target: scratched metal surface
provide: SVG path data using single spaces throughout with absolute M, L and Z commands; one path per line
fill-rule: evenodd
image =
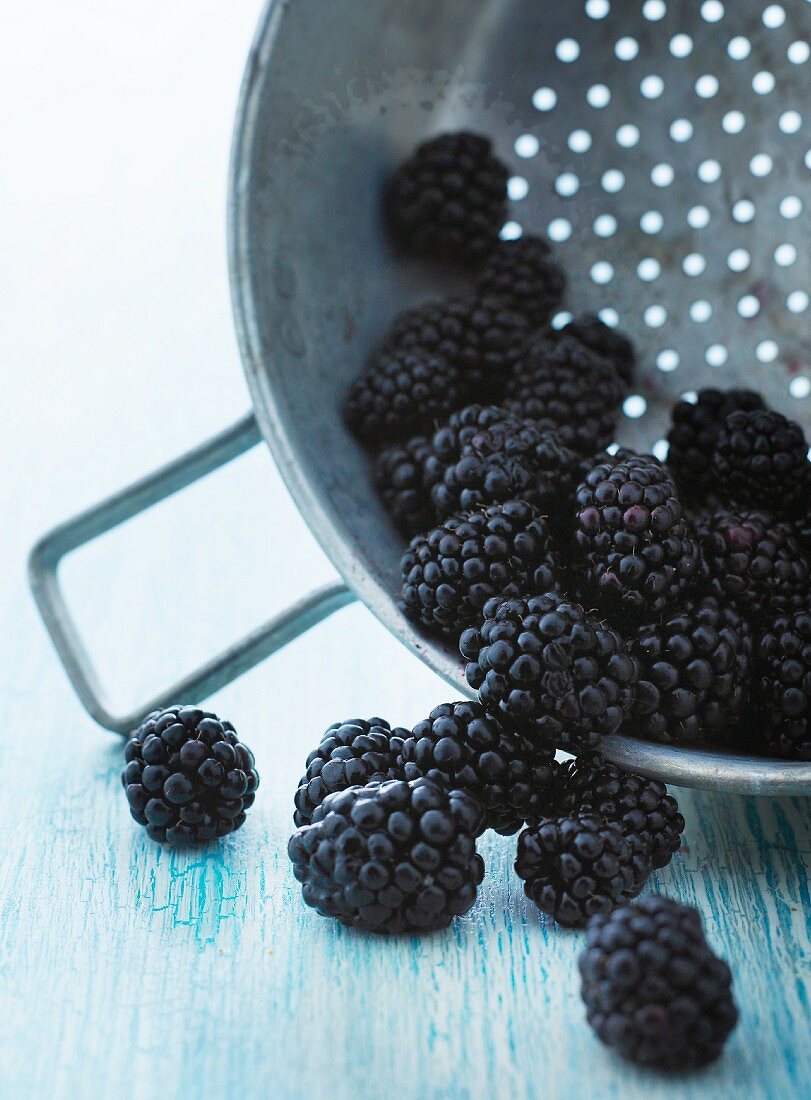
M 0 204 L 16 215 L 4 225 L 0 269 L 5 416 L 1 435 L 0 660 L 0 1093 L 5 1098 L 283 1097 L 632 1097 L 806 1097 L 811 1087 L 809 1008 L 811 809 L 808 803 L 684 794 L 687 847 L 653 886 L 702 906 L 711 939 L 732 963 L 743 1018 L 720 1064 L 677 1085 L 619 1064 L 595 1042 L 584 1023 L 573 972 L 581 937 L 556 931 L 526 905 L 511 870 L 512 842 L 491 837 L 483 843 L 488 872 L 480 902 L 452 931 L 423 940 L 370 940 L 332 927 L 304 908 L 284 857 L 292 789 L 317 733 L 336 717 L 377 712 L 410 725 L 449 690 L 359 607 L 350 608 L 212 700 L 255 748 L 263 779 L 256 808 L 239 835 L 195 855 L 165 852 L 150 844 L 130 822 L 117 779 L 120 746 L 85 718 L 53 658 L 23 582 L 26 548 L 49 524 L 189 446 L 243 411 L 247 400 L 233 344 L 222 242 L 223 173 L 237 84 L 255 16 L 254 5 L 178 0 L 170 14 L 155 0 L 110 17 L 101 2 L 82 0 L 41 26 L 41 9 L 14 6 L 13 36 L 3 36 L 0 95 L 19 106 L 4 138 L 19 171 L 0 176 Z M 331 576 L 264 451 L 258 452 L 67 563 L 65 584 L 105 678 L 124 704 L 203 657 L 291 596 Z

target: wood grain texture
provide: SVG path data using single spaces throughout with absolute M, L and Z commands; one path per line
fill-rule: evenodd
M 256 806 L 240 834 L 193 855 L 160 850 L 132 824 L 119 784 L 120 744 L 88 721 L 65 683 L 24 585 L 24 557 L 33 539 L 52 523 L 217 430 L 248 406 L 230 327 L 222 237 L 223 179 L 232 107 L 257 4 L 177 0 L 170 9 L 154 0 L 110 14 L 101 0 L 80 0 L 68 10 L 55 7 L 44 35 L 39 5 L 16 5 L 12 49 L 5 35 L 0 94 L 20 108 L 6 145 L 19 171 L 0 177 L 1 207 L 18 211 L 0 255 L 7 410 L 1 439 L 0 660 L 0 1096 L 6 1098 L 335 1098 L 537 1098 L 807 1097 L 811 1092 L 810 907 L 811 801 L 722 798 L 684 792 L 686 847 L 653 887 L 702 907 L 711 941 L 732 964 L 742 1020 L 718 1066 L 677 1083 L 623 1066 L 598 1044 L 585 1025 L 574 969 L 583 937 L 554 929 L 526 902 L 511 868 L 515 841 L 489 836 L 482 843 L 488 871 L 478 906 L 445 934 L 388 941 L 352 934 L 306 910 L 285 858 L 293 791 L 307 752 L 331 720 L 380 713 L 409 726 L 447 696 L 447 688 L 400 649 L 362 608 L 349 608 L 211 701 L 254 748 L 263 780 Z M 122 706 L 180 672 L 330 574 L 264 452 L 258 452 L 66 563 L 67 589 L 103 676 Z

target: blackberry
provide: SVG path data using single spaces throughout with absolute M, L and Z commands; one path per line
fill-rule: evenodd
M 558 766 L 555 761 L 553 750 L 535 745 L 485 711 L 479 703 L 465 701 L 438 705 L 403 740 L 396 767 L 408 781 L 423 776 L 442 784 L 449 789 L 459 788 L 477 799 L 484 809 L 483 829 L 491 828 L 504 835 L 516 832 L 524 822 L 541 820 L 548 813 L 552 803 Z
M 401 562 L 403 610 L 408 617 L 428 627 L 457 635 L 466 626 L 479 620 L 485 604 L 493 596 L 516 595 L 526 587 L 554 588 L 560 571 L 559 561 L 551 549 L 548 524 L 532 506 L 522 501 L 510 501 L 481 510 L 457 514 L 426 534 L 413 539 Z
M 643 456 L 631 456 L 619 462 L 605 462 L 594 467 L 577 490 L 574 547 L 575 563 L 581 567 L 580 597 L 595 603 L 609 613 L 620 613 L 631 619 L 656 618 L 686 597 L 697 580 L 701 561 L 699 547 L 691 527 L 682 515 L 682 506 L 669 473 L 657 460 Z
M 608 326 L 595 314 L 585 313 L 577 316 L 560 330 L 562 334 L 574 337 L 592 351 L 613 365 L 618 378 L 626 389 L 633 384 L 636 362 L 635 350 L 631 341 L 624 333 Z
M 306 904 L 350 927 L 380 933 L 441 930 L 472 907 L 485 867 L 476 851 L 475 838 L 481 828 L 482 808 L 473 798 L 461 791 L 447 791 L 441 786 L 423 778 L 409 782 L 398 780 L 352 788 L 329 796 L 314 812 L 312 823 L 298 830 L 289 840 L 288 853 Z
M 458 370 L 443 357 L 419 350 L 384 350 L 374 358 L 368 371 L 351 384 L 344 406 L 345 421 L 358 439 L 368 446 L 404 439 L 431 423 L 436 418 L 448 415 L 461 401 L 462 390 Z
M 417 436 L 404 443 L 388 447 L 381 451 L 375 461 L 374 478 L 378 494 L 395 525 L 404 533 L 410 536 L 429 529 L 434 521 L 434 512 L 427 483 L 426 466 L 432 455 L 431 444 L 425 437 Z
M 408 736 L 408 729 L 397 727 L 392 729 L 388 722 L 380 718 L 361 719 L 353 718 L 332 725 L 327 729 L 318 746 L 307 756 L 305 773 L 300 780 L 294 799 L 294 824 L 300 826 L 310 823 L 315 810 L 328 795 L 358 785 L 362 786 L 372 780 L 382 780 L 398 777 L 393 770 L 403 738 Z
M 596 748 L 603 737 L 616 731 L 632 706 L 638 673 L 638 662 L 628 654 L 621 638 L 613 629 L 586 613 L 582 607 L 555 593 L 523 598 L 494 598 L 485 604 L 483 624 L 477 629 L 467 629 L 460 638 L 460 650 L 468 662 L 465 672 L 467 681 L 479 694 L 479 699 L 488 712 L 503 714 L 507 721 L 533 724 L 536 737 L 576 753 Z
M 741 721 L 748 700 L 752 671 L 753 642 L 750 626 L 733 607 L 711 596 L 701 599 L 665 622 L 643 627 L 629 646 L 630 651 L 640 662 L 640 677 L 629 730 L 637 736 L 663 742 L 690 744 L 730 739 Z
M 475 133 L 460 131 L 440 135 L 420 145 L 408 160 L 401 164 L 393 174 L 386 189 L 384 203 L 390 226 L 398 241 L 411 252 L 458 261 L 480 260 L 491 249 L 506 218 L 508 169 L 494 156 L 490 139 Z
M 609 913 L 620 901 L 638 893 L 651 870 L 649 857 L 635 855 L 619 824 L 589 810 L 546 820 L 535 826 L 530 826 L 519 835 L 515 871 L 524 882 L 525 893 L 541 910 L 549 914 L 563 927 L 582 928 L 593 916 Z
M 699 910 L 662 896 L 648 895 L 632 905 L 623 905 L 608 915 L 596 916 L 589 924 L 584 950 L 579 959 L 582 998 L 586 1006 L 588 1022 L 602 1042 L 632 1062 L 665 1070 L 688 1071 L 710 1063 L 718 1057 L 728 1036 L 737 1023 L 738 1015 L 731 991 L 732 978 L 728 964 L 714 954 L 705 939 Z
M 724 391 L 714 388 L 706 388 L 698 391 L 695 402 L 680 401 L 674 405 L 671 416 L 672 424 L 667 437 L 669 446 L 667 462 L 685 499 L 700 501 L 706 498 L 716 482 L 712 472 L 712 462 L 717 440 L 727 416 L 734 411 L 752 411 L 765 408 L 762 398 L 754 391 L 738 389 Z
M 769 753 L 782 757 L 811 761 L 811 610 L 805 608 L 788 615 L 781 615 L 769 624 L 759 642 L 757 691 L 760 708 L 760 720 L 765 728 L 765 747 Z
M 739 411 L 728 415 L 716 441 L 712 469 L 722 494 L 743 505 L 766 508 L 779 518 L 790 517 L 805 491 L 808 477 L 807 446 L 802 428 L 773 410 L 762 409 L 747 412 Z
M 121 776 L 132 816 L 152 839 L 173 845 L 202 843 L 232 833 L 244 823 L 247 809 L 253 804 L 259 781 L 253 754 L 239 739 L 232 724 L 196 707 L 176 705 L 149 713 L 125 745 L 125 765 Z
M 802 552 L 790 523 L 776 521 L 764 512 L 726 512 L 717 513 L 697 529 L 702 552 L 704 584 L 708 592 L 716 596 L 722 604 L 732 603 L 740 613 L 755 623 L 806 606 L 809 581 L 809 561 Z
M 528 234 L 515 240 L 501 241 L 496 244 L 484 263 L 476 284 L 479 295 L 501 299 L 507 303 L 511 309 L 525 317 L 534 328 L 546 323 L 561 300 L 566 284 L 565 275 L 555 259 L 547 241 L 540 237 Z
M 611 442 L 622 392 L 613 366 L 571 335 L 561 336 L 544 335 L 529 346 L 516 365 L 505 390 L 504 407 L 518 416 L 538 421 L 540 425 L 558 432 L 562 442 L 584 454 L 591 454 Z
M 654 869 L 666 866 L 680 846 L 685 823 L 675 798 L 668 794 L 666 786 L 659 781 L 623 771 L 605 763 L 597 756 L 581 756 L 560 766 L 558 781 L 560 785 L 559 805 L 561 814 L 590 809 L 608 820 L 619 822 L 634 852 L 649 858 Z
M 390 330 L 387 345 L 390 349 L 440 356 L 457 371 L 463 391 L 470 400 L 497 400 L 501 396 L 508 378 L 523 351 L 530 329 L 525 317 L 511 309 L 500 299 L 479 297 L 446 299 L 440 302 L 429 302 L 402 312 Z

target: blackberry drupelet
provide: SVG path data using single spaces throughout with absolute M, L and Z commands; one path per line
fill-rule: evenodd
M 621 383 L 626 389 L 633 384 L 636 362 L 636 354 L 631 340 L 622 332 L 607 325 L 595 314 L 585 313 L 577 316 L 560 330 L 563 335 L 573 336 L 592 351 L 612 364 Z
M 731 604 L 744 616 L 756 623 L 790 611 L 801 609 L 807 603 L 809 580 L 809 561 L 801 549 L 791 524 L 775 520 L 764 512 L 740 512 L 724 511 L 715 514 L 697 530 L 702 552 L 704 587 L 724 605 Z
M 298 827 L 309 823 L 315 810 L 328 795 L 358 785 L 362 786 L 371 781 L 399 777 L 393 769 L 403 740 L 410 733 L 406 728 L 392 727 L 382 718 L 359 719 L 353 718 L 332 725 L 327 729 L 318 746 L 307 758 L 305 773 L 300 780 L 294 799 L 294 823 Z
M 615 768 L 595 756 L 582 756 L 561 764 L 558 779 L 560 788 L 558 812 L 567 813 L 587 809 L 592 810 L 608 820 L 619 822 L 633 850 L 649 859 L 654 869 L 666 866 L 680 846 L 685 823 L 675 798 L 668 794 L 666 786 L 661 782 Z
M 768 752 L 781 757 L 811 761 L 811 610 L 806 608 L 788 615 L 780 616 L 770 623 L 759 641 L 757 691 L 760 728 L 765 727 L 765 747 Z
M 494 156 L 490 139 L 475 133 L 460 131 L 440 135 L 422 144 L 393 174 L 386 189 L 384 204 L 391 228 L 398 241 L 409 251 L 456 261 L 481 260 L 492 247 L 506 218 L 508 169 Z
M 605 735 L 615 732 L 632 706 L 639 665 L 628 653 L 618 633 L 561 595 L 550 593 L 538 596 L 489 600 L 484 608 L 484 621 L 478 629 L 467 629 L 460 638 L 460 650 L 468 662 L 465 672 L 468 683 L 478 692 L 481 703 L 491 713 L 503 714 L 508 722 L 532 724 L 534 737 L 575 753 L 595 749 Z
M 778 518 L 791 518 L 808 485 L 808 449 L 802 428 L 773 410 L 762 409 L 747 412 L 739 411 L 728 415 L 716 441 L 712 469 L 722 495 L 743 505 L 767 509 Z
M 658 461 L 647 456 L 630 457 L 618 462 L 614 460 L 596 465 L 577 489 L 574 546 L 575 567 L 579 566 L 579 596 L 584 600 L 631 621 L 657 618 L 687 597 L 698 578 L 701 560 L 698 543 L 688 522 L 683 518 L 682 507 L 670 474 Z
M 541 910 L 549 914 L 563 927 L 582 928 L 595 915 L 608 913 L 621 901 L 638 893 L 651 870 L 649 857 L 635 855 L 619 824 L 589 810 L 546 820 L 526 829 L 519 835 L 515 871 L 524 882 L 525 893 Z
M 331 795 L 314 811 L 312 823 L 297 831 L 290 839 L 287 851 L 306 904 L 350 927 L 379 933 L 426 932 L 443 928 L 472 907 L 485 868 L 474 841 L 481 828 L 482 810 L 477 801 L 461 791 L 450 791 L 424 778 L 408 782 L 399 780 L 353 788 Z
M 441 356 L 418 350 L 383 350 L 373 359 L 368 371 L 351 384 L 344 406 L 345 422 L 364 446 L 373 446 L 405 439 L 430 425 L 434 419 L 447 416 L 462 400 L 461 380 L 456 367 Z
M 553 590 L 562 568 L 551 546 L 548 524 L 535 508 L 523 501 L 516 500 L 453 516 L 427 534 L 415 537 L 401 560 L 403 610 L 408 617 L 430 628 L 457 635 L 467 625 L 479 621 L 485 604 L 494 596 L 517 595 L 526 588 L 538 586 Z
M 642 627 L 629 645 L 630 652 L 640 661 L 640 675 L 634 707 L 626 729 L 638 737 L 669 743 L 696 744 L 733 739 L 744 714 L 751 686 L 753 645 L 751 628 L 732 605 L 720 603 L 716 597 L 709 596 L 698 600 L 665 622 Z
M 404 443 L 384 448 L 375 459 L 374 474 L 375 483 L 379 496 L 397 528 L 410 537 L 431 527 L 434 521 L 434 512 L 427 480 L 426 466 L 432 457 L 431 443 L 424 437 L 416 436 Z
M 479 703 L 464 701 L 439 705 L 404 738 L 396 767 L 408 781 L 423 776 L 442 784 L 448 789 L 461 789 L 477 799 L 484 809 L 483 829 L 491 828 L 504 835 L 514 833 L 526 822 L 538 821 L 550 811 L 555 793 L 557 769 L 553 750 L 533 744 L 484 710 Z
M 602 1042 L 631 1062 L 666 1070 L 692 1070 L 716 1060 L 739 1017 L 731 992 L 732 978 L 728 965 L 714 954 L 705 939 L 699 910 L 662 896 L 648 895 L 631 905 L 622 905 L 609 915 L 596 916 L 588 926 L 586 947 L 579 959 L 582 998 L 586 1006 L 588 1022 Z
M 516 312 L 526 317 L 532 327 L 539 327 L 547 322 L 563 296 L 567 279 L 554 257 L 547 241 L 540 237 L 528 234 L 517 239 L 497 242 L 481 269 L 476 285 L 479 295 L 503 300 Z
M 507 409 L 520 417 L 535 420 L 542 426 L 559 432 L 561 442 L 589 456 L 612 441 L 618 408 L 622 395 L 622 390 L 612 364 L 595 353 L 572 335 L 544 334 L 527 347 L 525 354 L 520 358 L 507 384 L 503 404 Z
M 239 739 L 232 724 L 196 707 L 175 705 L 149 714 L 126 743 L 122 781 L 133 818 L 144 827 L 152 839 L 174 845 L 201 843 L 233 832 L 244 823 L 247 809 L 253 804 L 259 781 L 253 754 Z
M 675 404 L 671 414 L 672 424 L 667 437 L 669 446 L 667 462 L 685 499 L 698 502 L 705 499 L 715 485 L 712 469 L 713 456 L 720 431 L 728 415 L 735 411 L 752 411 L 765 408 L 762 398 L 754 391 L 738 389 L 724 391 L 714 388 L 706 388 L 698 391 L 695 402 L 683 400 Z

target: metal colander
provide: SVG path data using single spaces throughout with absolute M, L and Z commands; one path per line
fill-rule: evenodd
M 341 424 L 339 409 L 348 384 L 399 309 L 453 286 L 421 265 L 393 255 L 380 216 L 380 188 L 392 169 L 419 142 L 442 130 L 464 127 L 487 133 L 511 169 L 511 216 L 502 233 L 547 232 L 570 279 L 566 309 L 596 311 L 634 336 L 640 355 L 638 390 L 626 400 L 618 440 L 664 455 L 668 409 L 675 399 L 702 386 L 744 384 L 761 390 L 772 405 L 808 426 L 811 419 L 808 321 L 811 268 L 804 205 L 811 202 L 811 130 L 805 117 L 811 60 L 811 2 L 785 4 L 606 0 L 276 0 L 266 8 L 248 63 L 234 140 L 229 215 L 231 273 L 236 322 L 256 414 L 197 451 L 45 537 L 32 556 L 32 582 L 47 623 L 82 700 L 103 725 L 125 731 L 139 715 L 114 715 L 102 698 L 55 583 L 61 555 L 265 437 L 313 531 L 346 582 L 315 594 L 156 698 L 201 698 L 355 595 L 398 637 L 456 687 L 466 691 L 460 659 L 452 647 L 420 635 L 396 610 L 401 543 L 372 492 L 369 464 Z M 651 744 L 616 736 L 605 744 L 609 759 L 676 783 L 760 792 L 811 792 L 811 764 L 762 760 Z

